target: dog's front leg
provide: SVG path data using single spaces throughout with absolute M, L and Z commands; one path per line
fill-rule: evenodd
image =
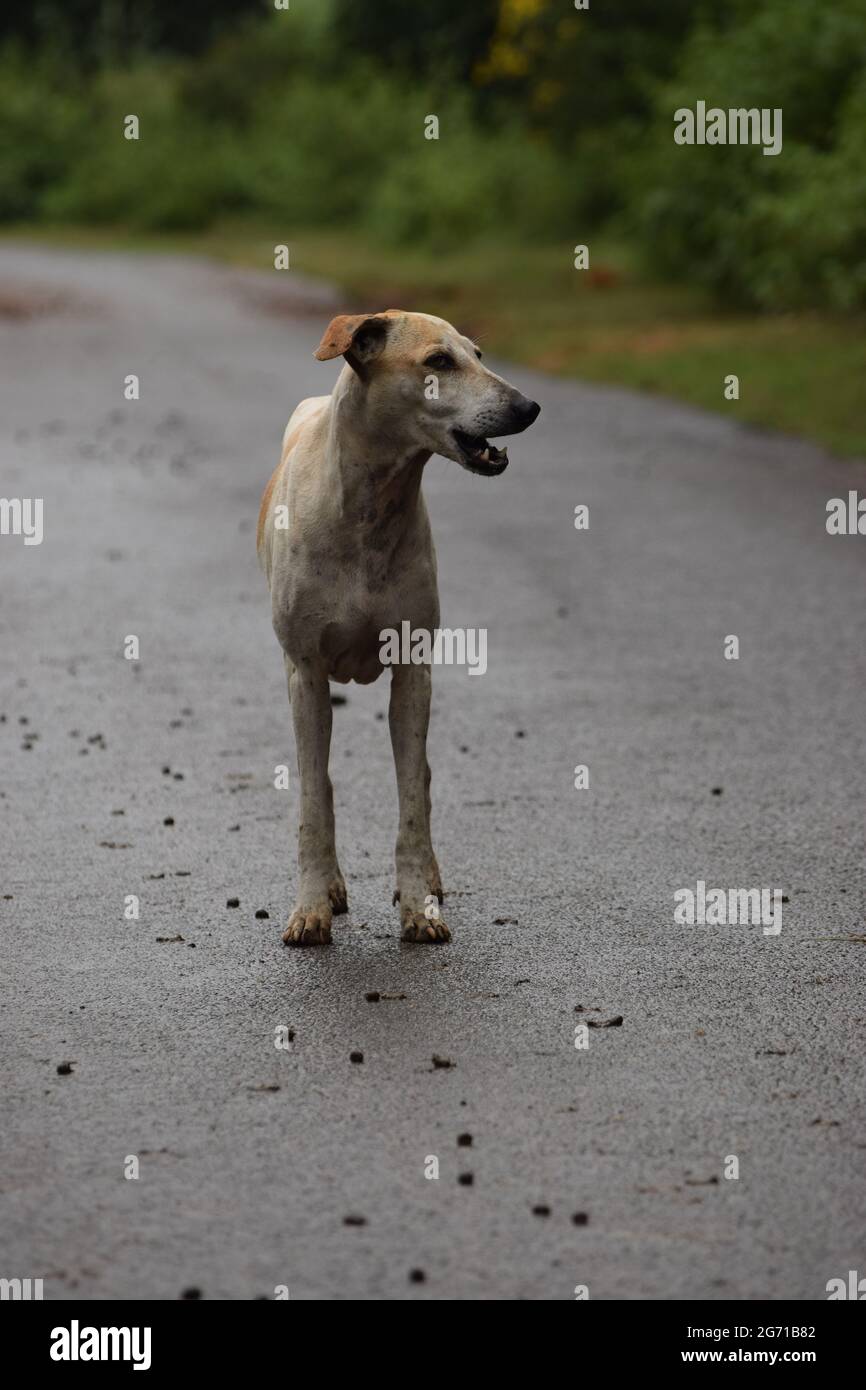
M 450 940 L 450 932 L 439 914 L 438 904 L 443 897 L 440 875 L 430 836 L 430 771 L 426 755 L 426 742 L 429 720 L 431 689 L 431 673 L 428 665 L 393 665 L 389 721 L 399 796 L 399 827 L 396 848 L 397 887 L 394 901 L 399 899 L 403 940 L 419 942 L 441 942 Z
M 300 880 L 296 904 L 282 940 L 292 946 L 330 944 L 332 914 L 347 911 L 346 888 L 336 857 L 332 787 L 328 772 L 332 719 L 329 681 L 324 671 L 310 662 L 294 667 L 287 658 L 286 662 L 300 778 L 299 845 Z

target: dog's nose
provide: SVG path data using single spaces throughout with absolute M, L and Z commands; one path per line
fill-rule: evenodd
M 540 412 L 540 405 L 519 393 L 516 400 L 512 403 L 513 432 L 521 432 L 529 427 L 535 420 Z

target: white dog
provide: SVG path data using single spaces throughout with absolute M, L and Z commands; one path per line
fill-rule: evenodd
M 346 363 L 331 395 L 307 399 L 294 412 L 284 434 L 281 462 L 264 492 L 259 519 L 257 550 L 270 585 L 273 625 L 284 653 L 300 773 L 299 890 L 283 939 L 289 945 L 329 944 L 333 914 L 347 911 L 346 887 L 336 855 L 332 788 L 328 772 L 332 717 L 329 681 L 370 683 L 382 673 L 380 632 L 400 629 L 403 620 L 432 634 L 440 623 L 436 560 L 421 483 L 425 463 L 436 452 L 481 475 L 494 476 L 506 469 L 508 457 L 485 437 L 519 433 L 536 420 L 540 407 L 481 364 L 479 349 L 444 320 L 423 314 L 390 310 L 384 313 L 335 317 L 314 356 L 323 361 L 344 355 Z M 441 879 L 430 836 L 430 774 L 426 753 L 431 687 L 430 665 L 393 665 L 389 717 L 399 796 L 395 902 L 399 900 L 404 941 L 446 942 L 451 936 L 433 901 L 442 901 Z

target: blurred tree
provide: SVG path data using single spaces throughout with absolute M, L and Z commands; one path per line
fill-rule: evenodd
M 391 65 L 404 67 L 406 77 L 415 72 L 434 75 L 441 72 L 467 79 L 478 62 L 488 50 L 497 24 L 499 0 L 401 0 L 375 0 L 374 4 L 365 5 L 356 0 L 336 0 L 334 19 L 334 38 L 345 53 L 363 53 Z
M 191 54 L 205 49 L 219 32 L 250 16 L 268 12 L 263 0 L 148 0 L 145 4 L 137 0 L 36 0 L 28 5 L 10 5 L 0 10 L 0 42 L 13 38 L 31 47 L 63 49 L 69 57 L 88 63 L 122 63 L 145 51 L 161 51 Z
M 548 131 L 560 143 L 569 145 L 580 132 L 631 117 L 640 117 L 649 109 L 651 82 L 670 73 L 685 35 L 704 10 L 718 8 L 701 0 L 665 0 L 657 5 L 648 0 L 607 0 L 584 12 L 560 0 L 497 0 L 497 21 L 486 52 L 473 67 L 473 80 L 492 93 L 526 102 L 532 123 Z
M 655 271 L 710 286 L 729 300 L 774 310 L 829 305 L 846 311 L 866 304 L 866 0 L 838 0 L 817 7 L 812 0 L 761 0 L 735 24 L 721 31 L 717 22 L 699 25 L 684 43 L 673 77 L 657 89 L 650 131 L 622 167 L 629 194 L 631 216 Z M 784 145 L 782 155 L 766 159 L 760 149 L 735 146 L 679 146 L 672 140 L 672 113 L 681 107 L 693 109 L 699 99 L 709 106 L 782 109 Z

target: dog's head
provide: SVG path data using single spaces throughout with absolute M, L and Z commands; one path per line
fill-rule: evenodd
M 343 355 L 362 386 L 371 426 L 399 445 L 441 455 L 480 475 L 494 476 L 504 471 L 508 463 L 507 449 L 497 449 L 488 439 L 519 433 L 533 423 L 541 407 L 483 365 L 479 348 L 444 320 L 425 314 L 391 310 L 379 314 L 338 315 L 329 325 L 315 354 L 320 361 Z

